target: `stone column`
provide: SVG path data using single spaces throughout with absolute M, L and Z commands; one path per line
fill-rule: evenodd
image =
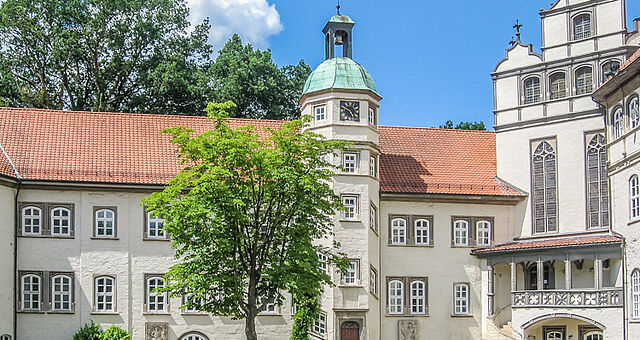
M 517 290 L 517 264 L 513 258 L 511 260 L 510 266 L 511 264 L 511 290 L 512 292 Z
M 569 255 L 567 255 L 565 261 L 565 290 L 571 290 L 572 288 L 572 263 L 570 259 Z
M 540 256 L 538 256 L 537 263 L 537 290 L 543 290 L 544 288 L 544 268 L 543 263 Z
M 594 288 L 598 290 L 602 288 L 602 274 L 603 276 L 602 267 L 602 261 L 603 260 L 599 259 L 598 254 L 595 255 L 594 266 Z
M 494 295 L 495 297 L 494 288 L 494 268 L 490 261 L 487 262 L 488 270 L 488 315 L 491 316 L 494 314 Z

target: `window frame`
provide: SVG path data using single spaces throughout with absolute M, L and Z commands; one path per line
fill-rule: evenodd
M 417 218 L 414 220 L 413 227 L 414 227 L 413 231 L 414 245 L 419 246 L 432 246 L 431 242 L 432 238 L 431 233 L 431 221 L 426 218 Z M 419 237 L 426 238 L 426 242 L 418 242 Z M 422 235 L 418 236 L 418 231 L 419 229 L 427 234 Z M 417 223 L 426 222 L 426 228 L 424 225 L 419 227 Z
M 565 71 L 556 71 L 549 74 L 548 78 L 549 84 L 549 99 L 552 100 L 565 98 L 567 95 L 567 82 L 566 84 L 567 79 Z M 555 90 L 554 77 L 561 76 L 563 88 L 557 87 L 559 88 Z
M 359 215 L 360 210 L 359 207 L 359 196 L 356 194 L 341 194 L 341 200 L 346 210 L 343 210 L 341 215 L 342 215 L 343 220 L 350 221 L 358 221 L 360 216 Z M 346 200 L 348 200 L 352 198 L 354 202 L 353 205 L 349 204 L 346 204 Z
M 640 269 L 637 268 L 632 271 L 630 278 L 631 283 L 630 285 L 631 301 L 631 318 L 634 320 L 640 320 Z
M 313 105 L 314 119 L 317 122 L 326 121 L 327 117 L 327 106 L 328 105 L 324 104 Z M 318 109 L 322 109 L 321 113 L 318 112 Z M 321 115 L 321 118 L 318 117 Z
M 467 282 L 456 282 L 453 286 L 453 297 L 454 301 L 453 308 L 453 316 L 466 316 L 471 315 L 470 296 L 470 284 Z M 458 287 L 465 287 L 465 291 L 466 295 L 465 297 L 458 297 L 457 295 L 458 291 Z M 458 302 L 461 302 L 460 306 L 464 305 L 466 309 L 465 311 L 458 311 Z
M 361 286 L 361 278 L 360 259 L 349 259 L 350 264 L 347 268 L 346 272 L 343 273 L 342 278 L 342 286 Z M 352 275 L 349 274 L 354 274 Z
M 489 220 L 485 219 L 478 219 L 475 223 L 476 230 L 475 232 L 475 236 L 476 240 L 475 245 L 479 247 L 489 247 L 492 245 L 492 241 L 493 237 L 492 238 L 493 230 L 493 222 Z M 481 230 L 480 226 L 481 224 L 488 225 L 486 233 L 487 233 L 486 238 L 487 242 L 480 242 L 481 238 L 480 234 Z M 482 239 L 484 239 L 485 238 L 483 235 Z
M 369 224 L 370 222 L 370 227 L 377 235 L 379 230 L 378 223 L 379 225 L 378 218 L 378 211 L 376 206 L 371 201 L 370 203 L 370 219 Z
M 640 219 L 640 178 L 637 174 L 633 174 L 629 179 L 629 193 L 630 215 L 630 220 L 632 221 Z
M 585 163 L 586 215 L 586 222 L 587 230 L 600 229 L 605 229 L 611 227 L 611 211 L 609 189 L 606 142 L 605 132 L 601 131 L 593 131 L 595 132 L 585 133 Z M 590 161 L 590 156 L 595 156 L 598 164 L 592 168 Z M 592 210 L 592 199 L 597 198 L 597 209 Z M 592 219 L 595 213 L 598 221 L 597 225 L 592 224 Z M 592 171 L 596 171 L 595 180 L 592 175 Z
M 148 241 L 170 241 L 169 235 L 167 231 L 163 229 L 164 225 L 167 221 L 162 217 L 151 217 L 152 211 L 148 211 L 144 208 L 144 219 L 143 226 L 144 224 L 143 236 L 143 240 Z M 157 223 L 162 221 L 162 226 L 161 230 L 164 236 L 150 236 L 151 223 Z
M 354 174 L 357 173 L 358 169 L 358 153 L 356 152 L 344 152 L 342 155 L 342 165 L 344 169 L 344 173 Z M 354 158 L 352 159 L 346 159 L 352 157 Z
M 577 67 L 574 71 L 575 93 L 577 95 L 584 95 L 592 93 L 594 88 L 594 80 L 593 67 L 590 65 L 585 65 Z M 581 79 L 580 78 L 583 74 L 584 78 L 582 80 L 583 84 L 580 84 Z M 588 71 L 580 74 L 578 73 L 588 69 Z
M 46 281 L 45 273 L 41 271 L 19 271 L 19 312 L 26 313 L 40 313 L 45 311 L 45 301 L 44 297 L 45 287 L 43 287 Z M 31 278 L 29 285 L 31 286 L 29 290 L 25 289 L 25 278 Z M 38 288 L 37 290 L 33 290 L 33 280 L 34 278 L 38 280 L 37 284 Z M 29 299 L 30 306 L 26 309 L 26 294 L 29 294 Z M 33 303 L 37 301 L 37 308 L 33 308 Z M 34 295 L 36 295 L 36 299 L 34 299 Z
M 573 16 L 571 21 L 572 33 L 572 41 L 576 41 L 593 38 L 594 33 L 594 29 L 592 17 L 592 13 L 588 12 L 582 12 Z M 577 23 L 578 19 L 584 18 L 588 18 L 588 27 L 583 23 L 585 22 Z M 578 31 L 579 24 L 581 24 L 580 31 Z
M 106 275 L 94 275 L 93 279 L 93 283 L 94 287 L 93 292 L 94 296 L 92 310 L 92 314 L 117 314 L 117 279 L 115 275 L 104 274 Z M 106 292 L 106 290 L 101 293 L 98 291 L 100 279 L 109 280 L 111 283 L 111 292 Z M 100 297 L 110 297 L 112 298 L 110 303 L 112 307 L 111 309 L 104 308 L 102 309 L 98 309 L 99 304 L 101 303 L 105 305 L 109 304 L 106 299 L 101 302 L 99 301 Z M 107 287 L 105 284 L 105 288 Z
M 611 119 L 612 135 L 613 139 L 618 139 L 624 135 L 624 119 L 623 108 L 617 105 L 612 111 L 611 115 Z
M 151 290 L 151 281 L 156 280 L 161 280 L 161 285 L 155 283 L 155 288 L 164 288 L 166 285 L 166 281 L 163 274 L 144 274 L 145 291 L 144 314 L 169 314 L 169 298 L 167 292 L 155 292 Z M 155 297 L 154 305 L 156 305 L 155 309 L 151 309 L 151 299 Z M 158 298 L 162 298 L 162 309 L 158 309 L 157 307 L 160 303 Z
M 405 315 L 405 282 L 404 278 L 388 278 L 387 287 L 387 315 Z M 393 288 L 390 286 L 394 283 L 400 284 L 400 287 Z M 398 305 L 397 302 L 401 302 Z M 398 295 L 398 291 L 400 294 Z
M 410 312 L 409 314 L 414 315 L 427 315 L 427 295 L 428 285 L 426 281 L 419 279 L 410 279 L 409 290 Z M 414 295 L 414 284 L 418 284 L 422 285 L 422 296 Z M 422 301 L 422 304 L 414 304 L 414 300 Z M 414 311 L 414 307 L 419 307 L 422 311 Z
M 372 266 L 370 266 L 370 273 L 369 292 L 376 297 L 378 297 L 378 273 L 376 269 Z
M 73 213 L 72 209 L 65 205 L 52 205 L 48 208 L 49 216 L 49 226 L 50 233 L 52 237 L 72 237 Z M 55 227 L 56 229 L 55 223 L 56 219 L 62 223 L 65 219 L 68 223 L 67 227 L 69 232 L 63 233 L 62 230 L 65 227 L 61 224 L 59 227 L 61 232 L 55 233 Z M 69 215 L 65 217 L 61 215 L 56 217 L 56 211 L 60 211 L 61 213 L 66 211 Z
M 378 157 L 377 156 L 372 154 L 369 158 L 369 175 L 372 177 L 377 178 L 378 176 L 378 160 L 377 162 Z
M 21 231 L 20 236 L 42 236 L 43 234 L 44 225 L 46 220 L 44 215 L 44 211 L 45 211 L 43 207 L 35 204 L 23 203 L 23 205 L 20 209 L 21 215 Z M 39 210 L 39 222 L 38 227 L 39 231 L 36 233 L 33 232 L 33 223 L 30 224 L 31 230 L 30 232 L 26 232 L 26 219 L 25 211 L 28 209 L 35 210 Z M 31 214 L 27 216 L 30 216 L 31 223 L 36 215 Z
M 49 295 L 50 313 L 74 313 L 75 307 L 75 276 L 73 272 L 49 272 Z M 55 307 L 56 287 L 56 283 L 54 282 L 56 278 L 65 278 L 69 280 L 69 290 L 67 294 L 59 294 L 63 296 L 68 294 L 69 302 L 68 300 L 69 305 L 68 309 L 61 308 L 57 309 Z
M 530 140 L 530 163 L 531 213 L 532 235 L 558 234 L 559 230 L 558 189 L 558 158 L 557 143 L 555 137 L 543 139 Z M 536 218 L 536 208 L 538 195 L 536 193 L 536 187 L 537 183 L 541 185 L 542 200 L 542 207 L 543 216 L 540 218 Z M 537 162 L 542 166 L 540 175 L 541 184 L 536 181 L 536 167 Z M 543 231 L 537 231 L 536 226 L 537 220 L 542 220 L 543 226 Z M 549 161 L 553 161 L 553 169 L 548 169 Z M 548 201 L 552 190 L 554 202 Z M 550 227 L 553 220 L 553 231 Z M 553 182 L 548 181 L 553 176 Z M 540 157 L 541 161 L 535 160 Z
M 407 227 L 408 225 L 406 217 L 392 217 L 390 223 L 390 241 L 391 239 L 390 245 L 407 245 Z M 404 225 L 395 224 L 396 220 L 398 222 L 402 221 Z M 396 230 L 398 231 L 396 236 Z
M 471 239 L 471 224 L 469 220 L 460 218 L 458 218 L 453 221 L 452 231 L 453 230 L 452 238 L 453 246 L 456 247 L 467 247 L 471 246 L 470 237 Z M 462 242 L 462 230 L 465 234 L 465 243 L 458 242 L 458 234 L 457 236 L 458 230 L 456 229 L 460 229 L 461 234 L 460 235 L 460 239 Z M 457 227 L 463 224 L 467 226 L 463 229 Z
M 372 108 L 370 103 L 369 105 L 368 114 L 368 122 L 369 126 L 376 127 L 377 125 L 377 109 L 373 107 Z
M 327 314 L 323 311 L 318 312 L 318 316 L 314 322 L 311 328 L 310 333 L 321 337 L 325 337 L 327 334 Z
M 94 223 L 93 228 L 93 234 L 92 238 L 97 239 L 118 239 L 117 226 L 117 206 L 94 206 L 93 209 Z M 101 220 L 98 216 L 100 212 L 110 212 L 113 214 L 112 223 L 112 235 L 99 235 L 98 232 L 99 228 L 99 224 Z M 107 221 L 106 217 L 102 218 L 103 222 Z M 105 225 L 105 233 L 107 229 Z
M 532 75 L 527 77 L 522 80 L 522 104 L 526 105 L 538 103 L 542 100 L 542 94 L 541 77 L 538 75 Z M 528 84 L 528 82 L 533 80 L 537 80 L 537 87 L 534 83 Z M 529 86 L 533 86 L 530 90 Z

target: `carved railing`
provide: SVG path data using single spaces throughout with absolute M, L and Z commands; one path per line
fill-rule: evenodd
M 527 291 L 518 291 L 512 292 L 512 308 L 537 307 L 537 308 L 554 307 L 566 307 L 570 308 L 575 307 L 583 308 L 588 307 L 602 308 L 613 307 L 622 307 L 622 288 L 612 288 L 614 289 L 590 290 L 547 290 L 539 291 L 535 290 Z

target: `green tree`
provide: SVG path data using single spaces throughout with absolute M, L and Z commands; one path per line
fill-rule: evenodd
M 331 284 L 331 278 L 320 267 L 318 252 L 326 253 L 330 262 L 344 270 L 348 264 L 346 257 L 338 252 L 339 244 L 328 240 L 332 226 L 332 217 L 341 206 L 339 199 L 328 184 L 333 174 L 332 166 L 321 157 L 347 147 L 346 143 L 326 140 L 314 133 L 301 131 L 304 122 L 298 120 L 284 123 L 281 128 L 267 130 L 269 135 L 262 138 L 254 126 L 249 125 L 233 129 L 227 125 L 225 118 L 235 106 L 231 101 L 223 104 L 210 103 L 207 110 L 213 121 L 213 128 L 199 135 L 193 135 L 193 130 L 182 127 L 166 129 L 177 147 L 184 169 L 168 183 L 164 190 L 153 194 L 143 201 L 153 213 L 165 218 L 164 228 L 171 236 L 178 263 L 170 268 L 165 289 L 172 296 L 191 294 L 185 306 L 218 315 L 226 315 L 245 319 L 245 333 L 248 340 L 256 340 L 255 317 L 270 303 L 280 304 L 283 300 L 283 292 L 289 291 L 294 297 L 309 296 L 315 297 L 315 304 L 324 284 Z M 325 239 L 327 246 L 322 246 L 316 241 Z
M 298 101 L 302 93 L 304 83 L 311 71 L 310 67 L 301 61 L 296 65 L 291 65 L 280 68 L 273 62 L 270 50 L 262 51 L 255 49 L 249 44 L 244 45 L 239 35 L 234 35 L 219 52 L 217 59 L 211 68 L 211 74 L 214 81 L 212 95 L 213 100 L 218 102 L 233 101 L 238 106 L 229 113 L 233 117 L 237 117 L 261 119 L 296 119 L 300 117 L 300 107 Z
M 453 124 L 455 123 L 451 120 L 447 120 L 444 124 L 439 126 L 439 128 L 455 129 L 468 130 L 480 130 L 484 131 L 487 130 L 485 126 L 484 122 L 480 121 L 468 122 L 461 122 L 456 125 Z
M 206 21 L 196 27 L 192 33 L 186 33 L 188 9 L 184 0 L 5 0 L 0 8 L 0 96 L 13 105 L 47 108 L 86 110 L 176 113 L 198 114 L 206 104 L 208 91 L 208 69 L 210 65 L 211 47 L 207 42 L 209 25 Z

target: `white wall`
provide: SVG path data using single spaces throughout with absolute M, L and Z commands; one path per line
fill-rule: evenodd
M 14 221 L 15 209 L 14 205 L 15 191 L 16 190 L 0 184 L 0 281 L 0 335 L 5 334 L 13 334 L 14 289 L 14 258 L 13 254 L 14 242 L 14 232 L 15 228 Z

